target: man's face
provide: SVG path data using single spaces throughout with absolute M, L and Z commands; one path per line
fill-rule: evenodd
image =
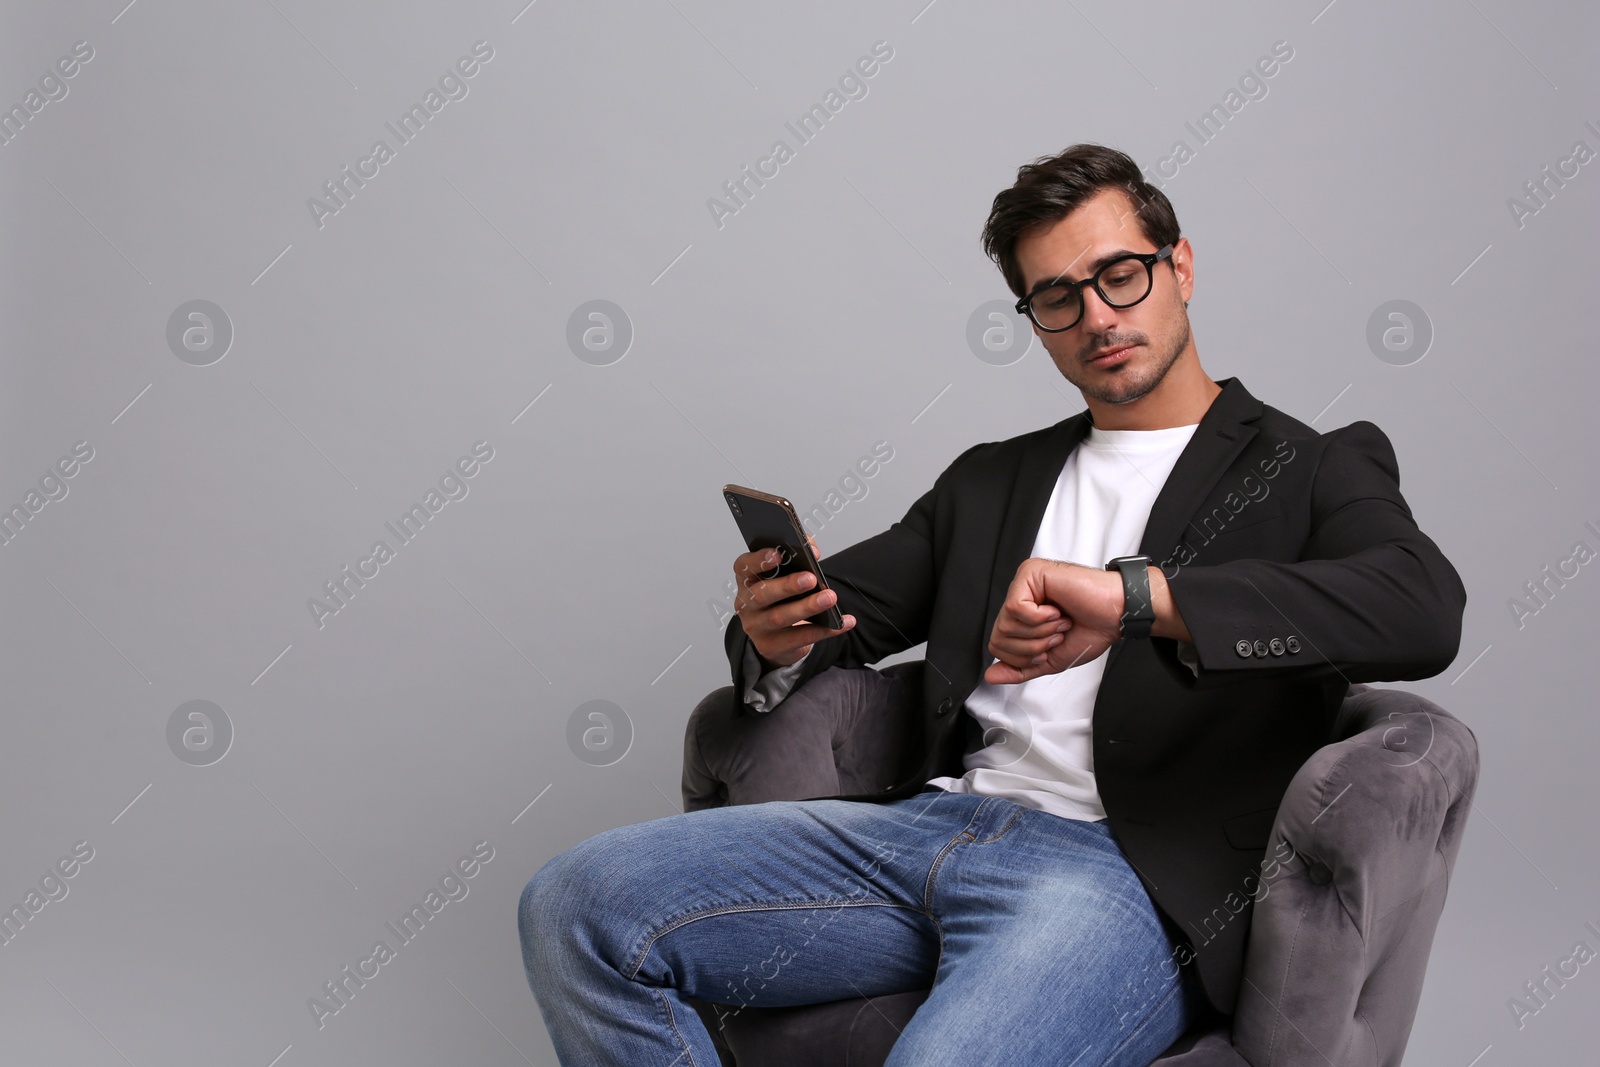
M 1149 296 L 1131 308 L 1117 309 L 1106 304 L 1092 286 L 1082 287 L 1083 313 L 1079 323 L 1061 333 L 1035 330 L 1060 372 L 1089 399 L 1108 404 L 1128 404 L 1153 391 L 1186 350 L 1195 359 L 1185 304 L 1194 287 L 1188 240 L 1180 238 L 1170 258 L 1155 264 Z M 1020 238 L 1016 249 L 1026 291 L 1051 280 L 1079 281 L 1093 274 L 1107 258 L 1128 252 L 1151 253 L 1158 251 L 1142 233 L 1130 197 L 1119 188 L 1105 188 L 1048 229 Z

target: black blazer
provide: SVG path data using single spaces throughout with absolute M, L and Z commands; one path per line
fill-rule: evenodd
M 1460 577 L 1432 540 L 1420 532 L 1399 490 L 1396 458 L 1385 434 L 1369 421 L 1322 433 L 1257 400 L 1235 379 L 1225 379 L 1154 503 L 1140 549 L 1162 567 L 1195 645 L 1157 639 L 1118 642 L 1111 650 L 1093 711 L 1093 759 L 1098 789 L 1114 834 L 1164 918 L 1188 940 L 1207 995 L 1218 1010 L 1232 1014 L 1240 982 L 1250 907 L 1275 814 L 1292 776 L 1330 737 L 1333 720 L 1351 682 L 1428 678 L 1443 671 L 1456 656 L 1466 595 Z M 978 723 L 962 707 L 992 658 L 986 650 L 992 627 L 1017 568 L 1028 555 L 1065 459 L 1091 427 L 1087 411 L 1047 428 L 962 452 L 891 529 L 826 556 L 824 570 L 856 627 L 812 646 L 794 686 L 833 666 L 863 667 L 926 641 L 920 721 L 901 782 L 882 793 L 839 798 L 879 802 L 917 794 L 931 777 L 964 774 L 963 756 L 981 746 Z M 745 636 L 737 614 L 724 632 L 736 693 L 742 695 Z

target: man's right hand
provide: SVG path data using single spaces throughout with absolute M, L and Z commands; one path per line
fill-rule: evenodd
M 734 561 L 737 588 L 735 607 L 745 632 L 761 658 L 764 671 L 798 662 L 807 655 L 814 642 L 846 632 L 855 625 L 855 616 L 843 615 L 844 627 L 832 629 L 803 621 L 836 603 L 837 595 L 833 590 L 824 590 L 802 598 L 782 603 L 814 587 L 816 578 L 806 570 L 779 577 L 773 577 L 780 560 L 777 549 L 763 549 L 740 554 Z M 809 533 L 807 539 L 819 560 L 822 554 Z

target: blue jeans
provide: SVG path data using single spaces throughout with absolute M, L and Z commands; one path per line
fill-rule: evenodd
M 1106 824 L 1074 821 L 1000 798 L 930 789 L 886 803 L 833 800 L 777 801 L 700 810 L 607 830 L 550 859 L 529 882 L 520 901 L 519 927 L 526 974 L 561 1063 L 637 1067 L 717 1067 L 719 1061 L 708 1031 L 685 997 L 728 1006 L 787 1006 L 931 988 L 891 1051 L 888 1067 L 991 1064 L 1096 1067 L 1150 1064 L 1205 1010 L 1203 994 Z

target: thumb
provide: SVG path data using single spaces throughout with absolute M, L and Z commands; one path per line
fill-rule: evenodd
M 993 685 L 1016 684 L 1023 680 L 1022 672 L 1000 660 L 996 660 L 985 670 L 984 679 Z

